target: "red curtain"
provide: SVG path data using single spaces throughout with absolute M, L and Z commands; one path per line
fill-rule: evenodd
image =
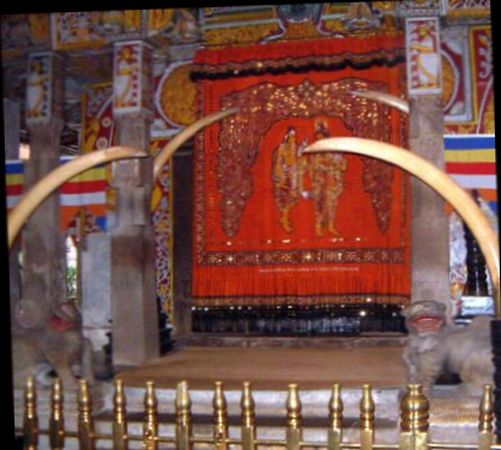
M 239 112 L 206 129 L 195 143 L 195 197 L 193 301 L 195 305 L 322 304 L 356 302 L 407 304 L 410 294 L 410 226 L 408 177 L 398 169 L 373 159 L 338 153 L 301 156 L 300 147 L 326 136 L 354 136 L 371 138 L 406 146 L 406 119 L 398 112 L 375 102 L 353 96 L 351 91 L 373 89 L 401 95 L 403 88 L 402 40 L 401 36 L 394 38 L 339 39 L 282 43 L 245 48 L 200 51 L 195 59 L 200 98 L 200 114 L 205 115 L 224 108 L 237 107 Z

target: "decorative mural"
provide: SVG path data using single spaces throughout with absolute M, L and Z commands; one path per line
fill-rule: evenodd
M 478 25 L 466 27 L 469 51 L 469 65 L 471 68 L 471 74 L 468 90 L 468 98 L 472 105 L 472 114 L 470 120 L 452 120 L 447 122 L 445 128 L 446 133 L 451 134 L 493 134 L 495 122 L 494 111 L 494 82 L 492 52 L 492 42 L 491 27 L 488 25 Z M 463 76 L 469 72 L 463 72 Z
M 27 63 L 25 110 L 26 123 L 31 124 L 48 121 L 52 117 L 63 118 L 63 109 L 64 105 L 63 98 L 64 93 L 63 88 L 62 73 L 62 56 L 48 52 L 30 54 Z
M 152 222 L 155 234 L 156 262 L 156 283 L 157 297 L 165 312 L 172 321 L 173 316 L 172 312 L 173 306 L 173 231 L 172 172 L 172 166 L 170 162 L 167 162 L 162 169 L 152 193 Z M 151 153 L 154 155 L 165 146 L 167 140 L 153 140 L 151 144 Z
M 470 95 L 472 83 L 471 78 L 470 53 L 470 48 L 467 30 L 462 27 L 453 27 L 442 30 L 441 36 L 441 49 L 443 80 L 443 94 L 445 122 L 468 122 L 473 119 L 472 96 Z
M 403 16 L 419 16 L 423 17 L 431 15 L 435 15 L 439 13 L 441 6 L 441 0 L 400 0 L 398 5 L 399 13 Z
M 199 14 L 196 8 L 173 8 L 169 9 L 155 9 L 147 11 L 147 17 L 148 35 L 160 43 L 179 44 L 188 44 L 197 41 L 201 38 L 201 32 L 198 18 Z
M 204 21 L 203 28 L 206 45 L 219 47 L 227 45 L 246 45 L 254 43 L 284 40 L 314 39 L 321 37 L 344 37 L 348 35 L 367 35 L 379 33 L 393 33 L 397 32 L 396 13 L 396 2 L 382 2 L 359 2 L 351 4 L 346 2 L 313 4 L 299 4 L 268 6 L 213 8 L 204 8 L 203 13 Z
M 23 52 L 23 48 L 34 47 L 47 47 L 50 43 L 50 16 L 47 14 L 12 14 L 2 16 L 2 24 L 1 28 L 2 38 L 2 55 L 5 57 L 13 57 L 18 56 Z
M 471 28 L 470 37 L 471 46 L 474 50 L 474 61 L 473 66 L 475 85 L 474 95 L 475 101 L 475 115 L 478 121 L 476 133 L 494 133 L 494 103 L 493 99 L 494 95 L 493 85 L 494 81 L 493 67 L 492 40 L 491 27 L 479 26 Z
M 327 33 L 322 31 L 320 27 L 320 22 L 323 6 L 323 4 L 310 4 L 312 3 L 302 4 L 290 4 L 278 5 L 274 7 L 277 16 L 279 20 L 279 26 L 280 28 L 278 32 L 274 32 L 264 39 L 264 41 L 272 41 L 280 38 L 299 39 L 318 37 Z
M 202 13 L 203 20 L 202 29 L 204 38 L 207 45 L 217 47 L 231 45 L 246 45 L 250 43 L 260 42 L 269 36 L 280 33 L 281 31 L 280 23 L 272 6 L 266 5 L 256 5 L 244 7 L 229 7 L 231 6 L 203 8 Z
M 153 95 L 152 62 L 152 47 L 141 41 L 128 41 L 115 44 L 114 62 L 113 93 L 113 110 L 115 115 L 118 114 L 144 110 L 152 110 L 151 104 Z M 143 79 L 150 79 L 152 82 L 144 82 Z
M 142 24 L 142 10 L 116 10 L 114 11 L 78 12 L 56 13 L 51 14 L 52 41 L 52 45 L 55 50 L 65 50 L 103 46 L 111 39 L 117 39 L 124 36 L 130 36 L 131 33 L 140 33 Z
M 154 97 L 155 111 L 155 119 L 151 129 L 154 135 L 168 134 L 192 123 L 197 119 L 196 104 L 196 85 L 190 78 L 192 67 L 192 61 L 178 61 L 169 65 L 160 76 L 156 78 L 155 83 L 156 88 Z
M 442 89 L 442 75 L 440 49 L 439 22 L 437 18 L 407 18 L 406 25 L 407 73 L 409 95 L 414 95 L 440 93 Z
M 148 31 L 150 35 L 156 32 L 161 31 L 165 29 L 173 26 L 173 21 L 175 9 L 171 8 L 169 9 L 152 9 L 147 11 L 147 21 Z
M 447 14 L 448 18 L 453 19 L 472 18 L 476 19 L 481 18 L 489 18 L 490 14 L 491 0 L 442 0 L 444 5 L 444 10 Z
M 52 58 L 50 53 L 43 53 L 39 54 L 31 54 L 28 63 L 26 99 L 26 120 L 29 122 L 43 121 L 48 120 L 51 114 L 52 92 Z
M 92 85 L 85 90 L 82 102 L 83 118 L 82 149 L 84 153 L 109 147 L 113 144 L 114 128 L 112 101 L 112 94 L 113 90 L 112 83 L 104 83 L 102 84 Z

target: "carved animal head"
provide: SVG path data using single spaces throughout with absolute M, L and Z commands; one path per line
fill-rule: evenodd
M 76 302 L 77 301 L 69 300 L 68 301 L 58 304 L 53 307 L 53 315 L 70 323 L 76 324 L 81 322 L 81 314 L 78 306 Z
M 406 325 L 410 334 L 416 334 L 420 336 L 434 334 L 441 330 L 446 325 L 446 317 L 445 312 L 446 308 L 444 304 L 433 301 L 420 301 L 411 304 L 402 311 L 402 313 L 406 320 Z

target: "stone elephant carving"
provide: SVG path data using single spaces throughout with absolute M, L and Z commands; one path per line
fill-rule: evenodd
M 14 383 L 17 388 L 25 385 L 27 376 L 33 376 L 41 383 L 47 383 L 49 373 L 53 368 L 66 387 L 73 387 L 77 386 L 76 367 L 80 365 L 80 375 L 91 383 L 95 380 L 92 368 L 92 349 L 90 341 L 83 337 L 79 311 L 74 304 L 69 302 L 53 308 L 53 314 L 49 321 L 42 320 L 43 326 L 23 326 L 13 323 L 11 328 L 18 331 L 13 336 L 12 346 L 14 373 Z M 8 215 L 8 244 L 11 249 L 25 223 L 44 200 L 66 181 L 92 167 L 101 164 L 121 159 L 147 157 L 147 153 L 131 148 L 118 146 L 87 153 L 57 168 L 33 185 Z M 153 179 L 158 177 L 164 164 L 178 148 L 201 129 L 239 111 L 235 107 L 206 116 L 196 121 L 170 140 L 168 144 L 156 155 L 153 166 Z M 46 307 L 32 300 L 24 300 L 24 304 L 30 304 L 35 309 Z M 45 284 L 41 283 L 39 291 L 43 292 Z M 30 279 L 31 284 L 37 280 Z
M 91 342 L 83 336 L 81 325 L 80 313 L 74 302 L 69 301 L 54 308 L 52 316 L 46 325 L 35 329 L 21 328 L 17 335 L 12 336 L 12 350 L 15 387 L 24 387 L 28 376 L 32 376 L 42 385 L 50 385 L 50 373 L 53 369 L 62 382 L 65 388 L 77 388 L 77 375 L 88 380 L 90 384 L 95 383 L 92 360 L 93 352 Z
M 409 382 L 422 384 L 427 389 L 431 388 L 441 374 L 445 372 L 454 373 L 460 376 L 462 383 L 462 387 L 466 394 L 477 394 L 482 391 L 482 386 L 492 382 L 494 368 L 490 338 L 490 326 L 491 316 L 476 316 L 468 326 L 446 325 L 445 305 L 434 301 L 420 301 L 412 304 L 404 309 L 403 313 L 409 333 L 408 341 L 404 349 L 403 357 L 407 366 Z

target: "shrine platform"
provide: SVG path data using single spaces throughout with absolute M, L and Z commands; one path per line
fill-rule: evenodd
M 257 437 L 264 439 L 283 439 L 285 431 L 286 404 L 288 383 L 298 383 L 302 408 L 304 438 L 310 442 L 322 443 L 326 441 L 329 410 L 328 406 L 334 381 L 342 384 L 344 438 L 351 443 L 360 438 L 360 402 L 362 394 L 362 384 L 372 384 L 372 395 L 375 405 L 376 443 L 394 443 L 398 441 L 401 399 L 406 387 L 406 369 L 401 357 L 403 346 L 399 337 L 374 344 L 374 339 L 370 339 L 371 345 L 364 345 L 364 338 L 348 338 L 344 345 L 330 346 L 323 340 L 318 347 L 182 347 L 162 357 L 149 361 L 142 366 L 118 371 L 114 376 L 124 381 L 127 409 L 129 433 L 141 436 L 144 417 L 145 381 L 154 381 L 158 404 L 159 432 L 163 435 L 174 435 L 176 386 L 179 381 L 188 380 L 192 406 L 194 435 L 212 436 L 214 381 L 222 381 L 228 409 L 228 421 L 230 437 L 238 438 L 241 432 L 240 404 L 243 381 L 250 381 L 256 406 Z M 457 385 L 439 385 L 432 390 L 430 398 L 430 438 L 443 442 L 451 441 L 476 444 L 480 396 L 464 398 Z M 114 388 L 111 381 L 101 381 L 91 388 L 93 398 L 95 426 L 99 433 L 110 434 L 112 429 Z M 76 391 L 66 391 L 64 398 L 65 423 L 68 430 L 77 430 L 77 408 Z M 41 429 L 47 429 L 50 411 L 50 393 L 48 389 L 38 388 L 38 409 Z M 16 415 L 15 420 L 18 427 L 22 424 L 23 390 L 15 390 Z M 67 438 L 65 448 L 78 449 L 76 438 Z M 47 436 L 41 436 L 39 449 L 49 448 Z M 111 442 L 101 441 L 97 448 L 111 448 Z M 142 448 L 140 442 L 130 441 L 130 448 Z M 346 346 L 351 339 L 351 347 Z

